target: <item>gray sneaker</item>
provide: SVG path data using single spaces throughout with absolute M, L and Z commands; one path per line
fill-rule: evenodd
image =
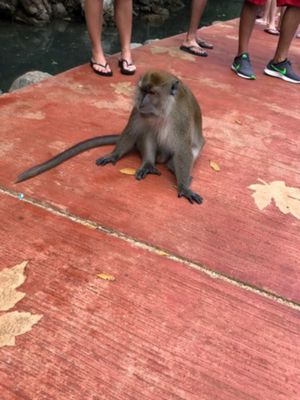
M 253 71 L 248 53 L 242 53 L 242 54 L 234 58 L 233 65 L 232 63 L 231 69 L 239 76 L 243 78 L 252 80 L 256 79 L 256 76 Z
M 300 76 L 295 73 L 292 68 L 291 63 L 288 59 L 285 60 L 279 63 L 274 63 L 272 59 L 265 68 L 264 73 L 270 76 L 277 77 L 282 79 L 288 82 L 295 83 L 300 83 Z

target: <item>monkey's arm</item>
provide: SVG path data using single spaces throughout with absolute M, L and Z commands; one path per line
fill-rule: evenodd
M 133 149 L 135 145 L 136 139 L 135 135 L 134 135 L 127 131 L 124 131 L 121 135 L 119 140 L 114 149 L 112 152 L 97 159 L 96 161 L 96 165 L 100 165 L 103 166 L 109 163 L 115 164 L 118 160 Z
M 132 150 L 135 146 L 138 134 L 137 128 L 136 127 L 136 123 L 137 111 L 134 107 L 132 110 L 126 126 L 122 132 L 120 137 L 113 151 L 110 153 L 101 157 L 96 160 L 96 165 L 100 165 L 103 166 L 109 163 L 115 164 L 119 159 Z
M 150 133 L 148 134 L 144 133 L 144 135 L 140 137 L 136 144 L 137 148 L 140 153 L 142 158 L 142 162 L 140 168 L 136 172 L 135 176 L 138 181 L 144 178 L 149 174 L 161 175 L 161 173 L 155 166 L 156 155 L 157 149 L 157 141 L 154 136 Z

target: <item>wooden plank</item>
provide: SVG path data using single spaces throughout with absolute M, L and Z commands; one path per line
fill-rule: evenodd
M 184 59 L 186 54 L 177 50 L 183 34 L 135 50 L 134 56 L 141 73 L 150 65 L 169 69 L 183 77 L 191 87 L 202 105 L 204 117 L 204 130 L 207 141 L 203 154 L 195 166 L 192 187 L 204 196 L 205 202 L 201 207 L 189 205 L 184 199 L 177 199 L 173 178 L 162 166 L 163 177 L 150 176 L 142 183 L 120 173 L 121 167 L 138 167 L 139 159 L 134 155 L 126 157 L 115 166 L 108 166 L 102 169 L 95 167 L 93 160 L 110 149 L 98 149 L 82 155 L 50 172 L 18 186 L 13 185 L 12 181 L 21 170 L 86 137 L 102 133 L 118 132 L 125 125 L 131 104 L 131 89 L 137 77 L 125 78 L 115 73 L 112 79 L 98 78 L 87 65 L 74 69 L 36 86 L 1 97 L 0 135 L 1 141 L 0 179 L 4 187 L 22 192 L 38 200 L 45 201 L 75 214 L 116 230 L 222 273 L 295 301 L 300 301 L 300 248 L 299 219 L 290 214 L 283 214 L 273 202 L 260 212 L 251 196 L 252 192 L 248 187 L 262 180 L 266 182 L 283 181 L 289 187 L 300 187 L 300 152 L 298 136 L 300 115 L 296 105 L 299 97 L 298 87 L 259 74 L 257 82 L 247 82 L 236 77 L 229 68 L 236 45 L 237 21 L 212 26 L 205 31 L 215 41 L 216 47 L 206 60 L 195 57 L 189 60 Z M 256 46 L 253 61 L 256 68 L 262 69 L 267 51 L 272 51 L 273 41 L 257 28 L 253 37 L 254 43 L 263 42 L 265 47 Z M 208 164 L 211 159 L 221 166 L 221 172 L 214 172 Z M 281 90 L 289 90 L 284 102 L 277 93 Z M 292 59 L 299 53 L 293 45 L 290 52 Z M 112 56 L 112 66 L 116 64 L 117 58 Z
M 298 400 L 300 389 L 300 320 L 298 311 L 220 280 L 211 278 L 197 271 L 119 239 L 79 224 L 5 195 L 0 195 L 1 241 L 1 270 L 29 260 L 25 271 L 26 281 L 17 289 L 26 295 L 11 311 L 28 312 L 41 315 L 41 319 L 30 331 L 16 338 L 16 346 L 8 346 L 0 348 L 0 388 L 2 400 L 48 399 L 55 400 L 107 399 L 112 400 L 171 400 L 250 400 L 257 399 Z M 96 277 L 102 271 L 114 276 L 116 281 L 105 281 Z

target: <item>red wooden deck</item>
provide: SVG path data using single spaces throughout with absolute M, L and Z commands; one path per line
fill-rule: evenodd
M 40 318 L 27 332 L 16 336 L 14 345 L 0 346 L 0 381 L 1 399 L 114 400 L 166 399 L 205 400 L 298 400 L 300 391 L 300 219 L 297 195 L 300 185 L 299 106 L 299 87 L 263 75 L 260 71 L 272 55 L 277 39 L 256 28 L 252 44 L 252 58 L 258 80 L 251 82 L 237 78 L 229 68 L 237 46 L 237 20 L 206 28 L 204 35 L 216 45 L 207 59 L 191 57 L 177 50 L 183 36 L 179 35 L 134 50 L 134 57 L 140 73 L 150 66 L 171 70 L 190 86 L 202 106 L 207 144 L 193 171 L 193 187 L 206 199 L 201 207 L 176 197 L 173 177 L 161 166 L 162 176 L 150 176 L 141 182 L 121 173 L 120 168 L 137 166 L 139 161 L 136 155 L 127 156 L 115 166 L 95 167 L 94 160 L 109 149 L 95 149 L 79 156 L 51 171 L 18 185 L 11 183 L 19 172 L 70 145 L 89 136 L 120 131 L 126 122 L 131 105 L 131 96 L 136 77 L 126 78 L 116 71 L 111 79 L 97 77 L 86 64 L 38 84 L 0 97 L 0 198 L 1 238 L 0 291 L 5 283 L 4 273 L 23 261 L 28 262 L 24 272 L 26 281 L 16 289 L 25 296 L 8 310 L 0 309 L 0 344 L 5 342 L 15 328 L 2 320 L 15 311 L 32 313 Z M 256 204 L 249 186 L 262 181 L 269 183 L 283 181 L 294 193 L 289 204 L 286 191 L 274 193 L 285 200 L 286 214 L 273 201 L 261 211 Z M 299 49 L 295 42 L 289 55 L 299 69 Z M 96 276 L 103 271 L 116 279 L 107 282 Z M 209 160 L 217 162 L 221 169 L 218 173 L 210 167 Z M 116 66 L 117 56 L 113 56 L 110 65 Z

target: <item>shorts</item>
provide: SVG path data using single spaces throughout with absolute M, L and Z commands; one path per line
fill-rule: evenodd
M 277 0 L 277 6 L 286 6 L 288 5 L 293 6 L 300 7 L 300 0 Z M 247 2 L 258 5 L 266 5 L 264 4 L 268 1 L 266 0 L 246 0 Z

